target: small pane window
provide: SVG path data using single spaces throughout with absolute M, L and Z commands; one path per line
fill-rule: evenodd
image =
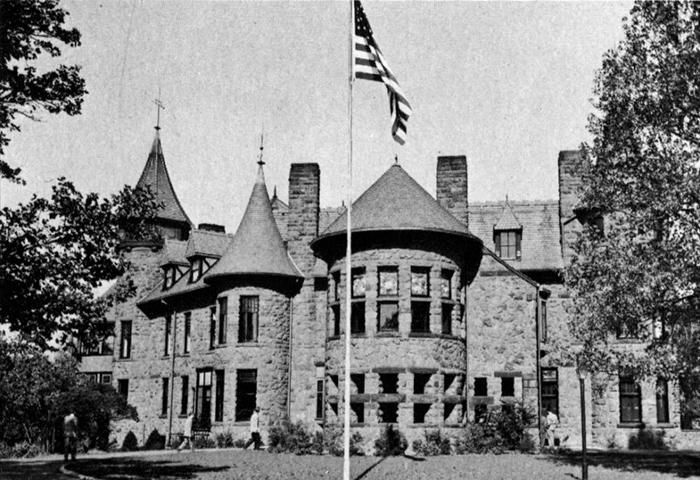
M 186 415 L 188 412 L 188 407 L 189 385 L 189 376 L 182 376 L 181 379 L 182 386 L 181 393 L 181 409 L 180 411 L 181 415 Z
M 398 302 L 380 302 L 378 304 L 379 332 L 393 331 L 398 331 L 399 323 L 399 317 Z
M 164 334 L 164 355 L 171 355 L 171 341 L 172 321 L 172 317 L 168 315 L 165 319 Z
M 426 301 L 415 301 L 411 303 L 411 311 L 412 315 L 411 324 L 411 332 L 418 333 L 430 333 L 430 303 Z
M 519 260 L 521 257 L 521 238 L 522 232 L 518 230 L 506 230 L 504 231 L 499 231 L 495 233 L 496 249 L 497 253 L 502 259 Z
M 333 326 L 333 336 L 340 336 L 340 327 L 341 323 L 340 312 L 340 305 L 331 305 L 331 310 Z
M 557 368 L 541 368 L 541 382 L 542 388 L 541 392 L 542 400 L 542 408 L 543 408 L 559 416 L 558 374 Z
M 215 348 L 216 340 L 216 307 L 210 307 L 209 316 L 209 348 L 210 350 Z
M 453 305 L 448 303 L 442 303 L 442 334 L 448 335 L 452 335 L 452 317 Z
M 222 345 L 226 344 L 227 338 L 227 325 L 228 321 L 227 312 L 227 297 L 218 298 L 219 320 L 218 344 Z
M 186 354 L 190 352 L 191 331 L 191 312 L 186 312 L 184 316 L 184 320 L 183 351 Z
M 398 393 L 398 373 L 379 373 L 380 386 L 380 393 L 389 394 L 393 394 Z
M 132 321 L 121 321 L 121 331 L 120 354 L 120 358 L 125 359 L 130 358 L 131 351 L 132 329 Z
M 511 397 L 515 395 L 514 390 L 514 377 L 501 377 L 501 396 L 507 397 Z
M 441 298 L 448 299 L 452 299 L 452 285 L 451 287 L 453 273 L 451 270 L 443 269 L 441 272 Z
M 474 396 L 488 396 L 488 385 L 486 377 L 476 377 L 474 380 Z
M 197 258 L 192 261 L 190 273 L 190 284 L 198 281 L 202 274 L 203 268 L 203 262 L 202 258 Z
M 414 415 L 413 422 L 415 424 L 421 424 L 425 423 L 427 415 L 430 409 L 431 404 L 427 403 L 414 403 L 413 407 L 413 411 Z
M 656 391 L 656 401 L 657 419 L 657 423 L 669 423 L 669 414 L 668 391 L 668 384 L 667 379 L 659 378 L 657 382 Z
M 398 419 L 398 403 L 379 403 L 378 416 L 379 423 L 396 423 Z
M 379 296 L 394 296 L 398 295 L 398 269 L 395 267 L 379 267 Z
M 619 382 L 620 408 L 620 423 L 638 423 L 642 421 L 641 412 L 641 387 L 636 383 L 632 377 L 620 377 Z
M 240 296 L 239 319 L 239 343 L 251 342 L 255 342 L 258 340 L 259 304 L 259 296 Z
M 118 379 L 117 382 L 117 390 L 120 395 L 126 400 L 128 400 L 129 384 L 129 380 L 127 379 Z
M 316 403 L 316 419 L 319 420 L 324 418 L 324 380 L 322 379 L 317 380 Z
M 237 374 L 236 403 L 236 421 L 249 421 L 257 404 L 256 396 L 257 392 L 257 370 L 253 369 L 238 370 Z
M 429 269 L 425 268 L 411 268 L 411 296 L 429 296 Z
M 352 270 L 352 297 L 355 298 L 364 297 L 366 288 L 365 281 L 365 268 Z
M 332 296 L 331 300 L 334 301 L 339 301 L 340 299 L 339 287 L 340 281 L 340 272 L 335 271 L 337 272 L 333 272 L 332 277 L 333 285 Z
M 430 373 L 415 373 L 414 376 L 414 385 L 413 394 L 423 394 L 427 393 L 426 388 L 432 376 Z
M 365 305 L 364 301 L 360 302 L 356 302 L 352 303 L 351 312 L 351 334 L 361 334 L 365 333 Z
M 162 396 L 161 411 L 161 415 L 167 415 L 168 403 L 169 378 L 165 377 L 162 380 Z
M 364 415 L 364 407 L 365 407 L 364 403 L 356 402 L 358 403 L 352 403 L 350 404 L 351 410 L 354 415 L 356 423 L 363 423 L 365 422 Z
M 359 394 L 364 394 L 365 392 L 365 375 L 363 374 L 351 374 L 351 380 L 355 387 L 357 391 L 356 393 Z
M 224 370 L 215 370 L 216 382 L 215 409 L 215 421 L 219 422 L 223 421 L 224 401 L 224 395 L 225 379 Z

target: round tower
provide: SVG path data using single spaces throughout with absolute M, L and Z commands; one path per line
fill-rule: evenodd
M 313 251 L 329 265 L 326 366 L 328 414 L 326 420 L 340 422 L 342 417 L 344 381 L 351 381 L 351 418 L 358 426 L 373 427 L 390 422 L 412 427 L 409 432 L 421 432 L 421 426 L 432 428 L 461 424 L 464 416 L 466 364 L 464 309 L 465 287 L 473 280 L 481 260 L 483 243 L 446 210 L 396 163 L 352 205 L 352 271 L 347 273 L 345 263 L 347 214 L 342 215 L 312 243 Z M 351 379 L 344 379 L 346 288 L 351 288 Z
M 261 424 L 270 424 L 288 414 L 288 401 L 290 353 L 289 338 L 292 297 L 299 291 L 303 276 L 289 255 L 275 222 L 264 178 L 261 161 L 257 178 L 242 220 L 231 242 L 222 257 L 204 276 L 204 282 L 216 289 L 218 306 L 229 316 L 228 324 L 234 331 L 227 333 L 231 338 L 225 353 L 235 371 L 236 378 L 226 384 L 235 385 L 236 391 L 229 394 L 234 411 L 231 416 L 238 422 L 247 422 L 256 406 L 261 407 Z

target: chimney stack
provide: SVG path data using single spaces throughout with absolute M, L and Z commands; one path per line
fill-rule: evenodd
M 468 184 L 467 163 L 466 156 L 461 155 L 459 156 L 439 156 L 437 166 L 437 190 L 436 195 L 438 203 L 461 222 L 468 226 L 469 222 L 468 215 Z
M 289 180 L 289 209 L 287 215 L 287 235 L 289 252 L 296 264 L 306 276 L 311 275 L 315 264 L 315 257 L 310 247 L 310 242 L 318 236 L 320 205 L 320 169 L 317 163 L 295 163 L 291 165 Z

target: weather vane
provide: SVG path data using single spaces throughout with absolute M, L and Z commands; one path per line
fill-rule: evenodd
M 159 87 L 159 93 L 158 98 L 153 102 L 156 104 L 157 108 L 157 124 L 155 128 L 156 130 L 160 130 L 160 125 L 159 127 L 160 119 L 160 110 L 165 108 L 163 104 L 160 99 L 161 95 L 161 90 Z
M 263 165 L 266 163 L 263 160 L 263 153 L 264 145 L 263 147 L 264 133 L 264 126 L 261 133 L 261 138 L 260 151 L 259 160 L 257 163 L 262 166 Z

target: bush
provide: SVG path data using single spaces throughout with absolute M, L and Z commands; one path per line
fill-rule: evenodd
M 243 438 L 237 438 L 239 439 L 235 439 L 233 443 L 233 447 L 238 448 L 245 448 L 245 447 L 247 440 Z
M 215 435 L 214 440 L 217 448 L 229 448 L 234 447 L 234 441 L 233 434 L 229 431 L 219 433 Z
M 194 448 L 197 449 L 206 449 L 215 448 L 216 446 L 215 440 L 208 435 L 206 436 L 195 436 L 193 440 Z
M 149 435 L 143 447 L 143 450 L 163 450 L 165 447 L 166 440 L 165 436 L 160 434 L 157 429 L 153 429 Z
M 669 448 L 665 440 L 665 431 L 661 430 L 651 430 L 641 429 L 636 433 L 629 437 L 628 444 L 629 449 L 634 450 L 634 449 L 641 450 L 666 450 Z
M 495 430 L 491 427 L 484 423 L 469 423 L 465 428 L 461 438 L 458 438 L 455 444 L 455 453 L 459 455 L 469 453 L 474 453 L 478 454 L 487 453 L 491 453 L 498 454 L 503 452 L 499 437 L 495 436 Z
M 397 429 L 393 425 L 389 424 L 382 431 L 379 438 L 375 442 L 375 446 L 376 454 L 383 457 L 403 455 L 409 445 L 404 435 Z
M 138 450 L 138 443 L 137 439 L 135 435 L 132 431 L 129 431 L 125 437 L 123 441 L 122 447 L 122 451 L 128 451 L 126 452 L 134 451 Z
M 46 453 L 45 449 L 34 443 L 23 441 L 10 446 L 5 443 L 0 443 L 0 458 L 32 458 Z
M 344 429 L 337 426 L 329 426 L 324 429 L 323 433 L 319 432 L 315 435 L 320 438 L 322 443 L 319 449 L 317 449 L 317 453 L 321 454 L 325 451 L 335 456 L 344 456 Z M 364 452 L 361 446 L 363 441 L 362 435 L 358 431 L 351 433 L 350 442 L 350 455 L 364 455 Z
M 315 437 L 310 433 L 302 422 L 292 422 L 288 419 L 283 420 L 274 424 L 270 430 L 269 435 L 269 451 L 277 453 L 288 452 L 300 455 L 305 455 L 315 452 L 314 443 Z
M 441 430 L 429 431 L 424 431 L 424 440 L 417 439 L 413 443 L 413 450 L 417 453 L 425 456 L 450 455 L 451 449 L 450 439 L 442 434 Z
M 470 453 L 501 453 L 505 451 L 513 451 L 517 450 L 526 452 L 534 449 L 534 443 L 526 431 L 535 419 L 534 415 L 520 404 L 514 404 L 508 409 L 491 412 L 484 423 L 468 424 L 462 436 L 456 443 L 455 450 L 457 454 Z

